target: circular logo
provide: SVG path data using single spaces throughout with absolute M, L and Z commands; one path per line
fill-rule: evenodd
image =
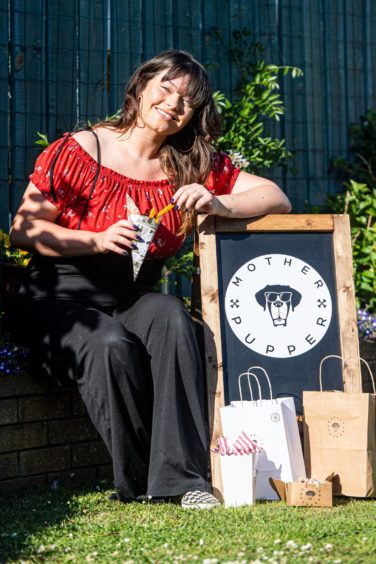
M 275 412 L 271 414 L 271 421 L 274 423 L 276 423 L 280 421 L 280 415 L 277 413 Z
M 288 358 L 303 354 L 315 347 L 326 334 L 332 318 L 332 302 L 329 290 L 321 275 L 309 264 L 293 256 L 277 254 L 259 256 L 245 263 L 234 273 L 227 287 L 225 298 L 225 311 L 227 320 L 236 337 L 246 346 L 261 355 L 278 358 Z
M 302 489 L 299 495 L 301 502 L 305 504 L 305 505 L 314 506 L 319 504 L 321 499 L 321 495 L 320 490 L 319 488 L 313 485 L 309 485 L 306 489 Z
M 334 416 L 328 420 L 327 426 L 329 435 L 333 437 L 338 438 L 342 436 L 344 432 L 345 428 L 344 421 L 338 417 Z

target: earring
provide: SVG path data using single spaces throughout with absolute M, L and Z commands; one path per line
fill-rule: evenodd
M 136 123 L 137 123 L 137 119 L 138 117 L 142 124 L 143 125 L 136 124 L 138 125 L 138 127 L 144 128 L 145 126 L 145 124 L 141 116 L 142 108 L 142 104 L 143 98 L 141 93 L 138 98 L 139 104 L 138 111 L 137 109 Z

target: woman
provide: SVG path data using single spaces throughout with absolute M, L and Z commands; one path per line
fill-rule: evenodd
M 130 80 L 121 112 L 116 120 L 102 122 L 89 131 L 81 131 L 55 142 L 40 155 L 13 224 L 11 235 L 12 244 L 35 253 L 13 308 L 13 330 L 19 340 L 28 346 L 48 374 L 63 383 L 75 381 L 92 419 L 112 456 L 116 489 L 119 500 L 130 501 L 141 496 L 164 497 L 182 496 L 182 507 L 211 508 L 219 503 L 211 494 L 207 478 L 208 441 L 204 415 L 203 376 L 199 353 L 191 321 L 180 300 L 153 292 L 152 288 L 160 278 L 164 260 L 178 251 L 198 212 L 235 218 L 290 212 L 289 200 L 273 182 L 235 169 L 227 155 L 213 153 L 211 142 L 218 133 L 218 118 L 205 69 L 189 54 L 179 51 L 166 51 L 140 66 Z M 140 238 L 137 228 L 126 218 L 132 210 L 148 216 L 153 207 L 158 211 L 172 201 L 176 207 L 164 216 L 135 283 L 133 278 L 131 253 Z

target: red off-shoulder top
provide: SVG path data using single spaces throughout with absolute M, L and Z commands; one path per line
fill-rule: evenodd
M 142 181 L 129 178 L 105 166 L 100 165 L 98 178 L 93 192 L 88 200 L 99 163 L 72 137 L 68 137 L 54 166 L 53 181 L 56 200 L 52 196 L 50 189 L 50 170 L 52 162 L 63 141 L 60 139 L 50 145 L 41 153 L 36 162 L 34 171 L 29 177 L 33 184 L 40 190 L 44 197 L 62 211 L 55 223 L 70 229 L 77 229 L 81 219 L 80 229 L 101 232 L 120 219 L 127 219 L 129 199 L 127 195 L 132 199 L 132 208 L 137 207 L 141 215 L 148 215 L 153 207 L 158 211 L 170 203 L 174 190 L 169 180 L 151 181 Z M 179 212 L 173 210 L 163 216 L 155 238 L 149 249 L 148 258 L 164 259 L 174 255 L 182 245 L 185 236 L 177 235 L 181 222 Z M 231 192 L 239 173 L 240 169 L 233 165 L 229 156 L 223 153 L 214 153 L 212 169 L 205 184 L 206 188 L 216 195 L 227 194 Z

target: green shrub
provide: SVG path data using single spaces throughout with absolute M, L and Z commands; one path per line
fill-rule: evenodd
M 263 61 L 258 61 L 255 66 L 253 75 L 240 89 L 240 99 L 231 102 L 220 92 L 215 92 L 215 98 L 223 119 L 223 132 L 216 144 L 217 148 L 228 153 L 241 168 L 249 172 L 256 173 L 277 166 L 286 166 L 288 162 L 294 156 L 286 149 L 285 140 L 268 135 L 265 130 L 265 121 L 270 120 L 278 122 L 285 111 L 279 90 L 279 75 L 282 71 L 285 75 L 290 72 L 294 76 L 301 76 L 301 71 L 293 67 L 281 67 L 271 64 L 267 64 Z
M 348 213 L 350 217 L 353 252 L 353 261 L 357 306 L 376 313 L 376 228 L 375 224 L 376 212 L 376 110 L 370 110 L 361 119 L 360 125 L 351 123 L 349 131 L 350 141 L 349 158 L 333 158 L 331 165 L 331 170 L 338 178 L 344 181 L 343 190 L 340 194 L 328 197 L 325 211 L 336 213 Z

